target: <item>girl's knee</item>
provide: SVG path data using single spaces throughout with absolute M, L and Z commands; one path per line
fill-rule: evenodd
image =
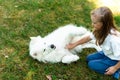
M 95 69 L 95 66 L 93 61 L 89 61 L 88 63 L 88 67 L 93 70 Z
M 90 54 L 86 57 L 86 60 L 88 63 L 91 59 L 92 61 L 92 55 Z

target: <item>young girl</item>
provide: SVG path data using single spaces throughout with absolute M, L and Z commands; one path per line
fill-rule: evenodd
M 85 43 L 93 39 L 97 40 L 96 41 L 96 45 L 99 45 L 102 49 L 102 51 L 91 54 L 87 56 L 88 67 L 93 70 L 99 73 L 107 75 L 113 75 L 114 78 L 119 79 L 120 73 L 120 34 L 114 24 L 113 15 L 111 11 L 108 7 L 101 7 L 96 9 L 92 11 L 91 10 L 91 15 L 92 25 L 94 29 L 92 33 L 92 34 L 89 35 L 72 44 L 67 45 L 66 48 L 71 49 L 77 46 L 78 45 Z

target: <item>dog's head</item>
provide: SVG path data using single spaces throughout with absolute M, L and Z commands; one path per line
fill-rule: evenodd
M 48 43 L 50 41 L 47 41 L 43 38 L 39 36 L 35 37 L 30 37 L 31 40 L 29 46 L 30 55 L 31 57 L 40 61 L 43 61 L 41 60 L 45 57 L 44 56 L 48 54 L 54 50 L 55 50 L 56 46 L 54 44 Z

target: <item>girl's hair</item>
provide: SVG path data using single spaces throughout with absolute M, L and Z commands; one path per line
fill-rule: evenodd
M 93 33 L 96 39 L 96 44 L 97 44 L 101 45 L 104 41 L 108 34 L 110 33 L 111 29 L 116 29 L 114 30 L 118 29 L 116 28 L 114 23 L 112 11 L 107 7 L 101 7 L 96 9 L 92 11 L 91 10 L 91 15 L 96 16 L 100 17 L 99 18 L 99 23 L 100 21 L 103 25 L 101 29 L 99 30 L 94 30 Z

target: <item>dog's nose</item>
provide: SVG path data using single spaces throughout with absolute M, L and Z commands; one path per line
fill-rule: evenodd
M 53 43 L 52 45 L 51 43 L 50 48 L 55 49 L 56 47 Z

